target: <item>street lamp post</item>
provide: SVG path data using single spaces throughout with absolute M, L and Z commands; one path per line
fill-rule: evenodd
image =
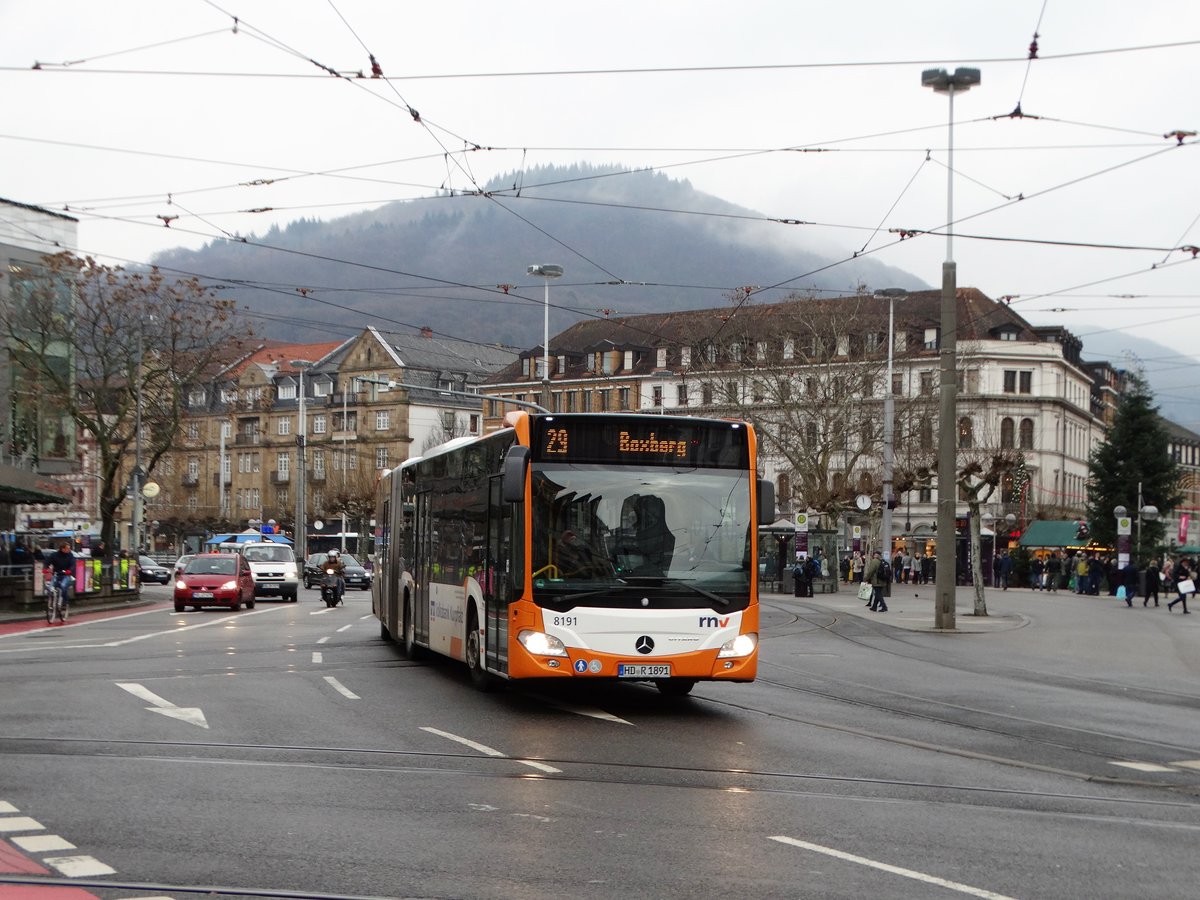
M 952 75 L 942 68 L 922 71 L 922 84 L 949 97 L 947 220 L 947 258 L 943 265 L 942 291 L 940 315 L 940 402 L 939 406 L 938 505 L 936 547 L 937 564 L 935 583 L 935 627 L 947 630 L 955 629 L 956 551 L 955 516 L 956 480 L 956 334 L 957 328 L 956 291 L 956 267 L 953 257 L 953 150 L 954 96 L 956 91 L 964 92 L 981 82 L 979 69 L 958 67 Z
M 314 365 L 312 361 L 296 359 L 289 363 L 299 370 L 298 401 L 297 467 L 294 538 L 294 547 L 301 560 L 307 557 L 305 492 L 306 488 L 306 416 L 304 378 L 304 371 Z
M 894 405 L 893 382 L 894 322 L 894 309 L 895 301 L 907 295 L 907 290 L 900 288 L 889 288 L 877 292 L 874 296 L 888 299 L 887 372 L 884 389 L 883 438 L 883 474 L 881 531 L 880 540 L 883 556 L 890 561 L 892 554 L 892 530 L 894 501 L 893 496 L 894 464 Z
M 543 366 L 541 376 L 542 382 L 542 406 L 550 410 L 550 371 L 549 326 L 548 322 L 549 310 L 549 283 L 551 279 L 562 277 L 564 270 L 561 265 L 548 264 L 528 265 L 527 274 L 542 277 L 544 281 L 544 315 Z

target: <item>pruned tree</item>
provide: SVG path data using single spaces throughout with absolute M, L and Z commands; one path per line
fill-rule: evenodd
M 1019 452 L 1011 448 L 979 447 L 959 448 L 957 459 L 959 467 L 955 477 L 960 496 L 967 504 L 971 547 L 972 575 L 974 598 L 974 616 L 988 616 L 982 566 L 981 515 L 982 507 L 990 500 L 1006 475 L 1014 470 L 1020 459 Z M 952 559 L 948 564 L 955 565 Z
M 74 426 L 91 435 L 95 445 L 100 491 L 101 539 L 113 546 L 117 511 L 126 496 L 125 464 L 133 455 L 137 439 L 136 423 L 140 413 L 143 468 L 147 477 L 177 440 L 189 385 L 210 380 L 216 372 L 243 353 L 244 341 L 253 333 L 247 322 L 234 316 L 234 302 L 218 298 L 195 278 L 169 280 L 156 269 L 143 273 L 103 265 L 92 259 L 62 253 L 45 257 L 40 268 L 21 281 L 20 290 L 10 290 L 0 313 L 0 332 L 8 342 L 18 377 L 39 391 L 41 402 L 54 406 Z

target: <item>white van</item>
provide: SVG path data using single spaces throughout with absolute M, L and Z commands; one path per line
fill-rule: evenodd
M 280 596 L 289 602 L 296 602 L 298 598 L 299 580 L 298 566 L 292 548 L 284 544 L 272 542 L 256 542 L 231 545 L 248 561 L 255 583 L 254 596 Z

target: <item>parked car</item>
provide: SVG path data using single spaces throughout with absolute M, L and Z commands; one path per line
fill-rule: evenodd
M 186 606 L 192 606 L 198 610 L 204 606 L 227 606 L 236 611 L 244 602 L 247 608 L 254 608 L 254 579 L 249 565 L 241 555 L 234 553 L 209 553 L 195 556 L 187 563 L 175 584 L 174 593 L 174 608 L 176 612 L 183 612 Z
M 346 553 L 339 553 L 344 566 L 344 580 L 346 588 L 354 587 L 369 591 L 372 581 L 372 575 L 353 555 Z M 320 582 L 322 567 L 328 557 L 328 553 L 321 552 L 311 555 L 304 564 L 304 581 L 306 589 Z
M 144 582 L 151 581 L 165 585 L 170 582 L 172 574 L 171 569 L 156 562 L 147 556 L 141 554 L 138 558 L 139 574 L 140 580 Z

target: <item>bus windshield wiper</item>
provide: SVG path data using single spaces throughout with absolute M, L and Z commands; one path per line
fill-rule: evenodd
M 699 587 L 687 581 L 677 579 L 669 582 L 670 584 L 682 586 L 723 606 L 728 606 L 733 602 L 729 599 L 710 592 Z

